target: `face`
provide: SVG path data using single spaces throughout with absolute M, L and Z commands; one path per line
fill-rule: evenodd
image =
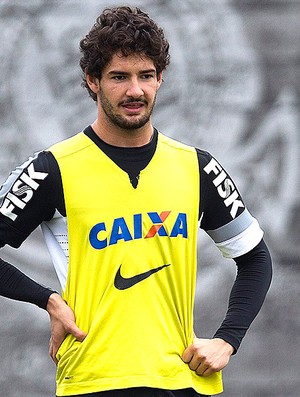
M 148 57 L 135 54 L 130 55 L 126 57 L 119 54 L 115 54 L 110 63 L 103 69 L 101 80 L 93 80 L 96 85 L 96 91 L 98 98 L 98 105 L 100 116 L 115 125 L 125 130 L 136 130 L 146 125 L 149 121 L 155 104 L 156 94 L 160 86 L 162 80 L 162 76 L 157 76 L 156 70 L 153 61 Z M 90 86 L 94 91 L 95 87 Z

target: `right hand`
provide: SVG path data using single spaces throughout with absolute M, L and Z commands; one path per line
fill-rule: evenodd
M 46 309 L 48 311 L 50 318 L 51 330 L 51 334 L 49 346 L 49 355 L 56 365 L 58 361 L 56 357 L 58 350 L 65 338 L 67 334 L 72 334 L 78 341 L 82 342 L 86 338 L 86 333 L 77 327 L 74 314 L 72 310 L 61 297 L 58 293 L 53 293 L 49 298 Z
M 209 376 L 216 372 L 221 370 L 226 367 L 234 350 L 233 346 L 224 340 L 219 338 L 208 339 L 200 338 L 195 337 L 193 343 L 189 346 L 185 350 L 182 357 L 183 361 L 187 364 L 191 370 L 195 371 L 197 375 L 202 376 Z

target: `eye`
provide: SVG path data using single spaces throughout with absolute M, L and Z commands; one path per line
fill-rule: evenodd
M 114 75 L 116 76 L 112 76 L 112 80 L 119 81 L 125 80 L 126 78 L 126 76 L 122 75 Z
M 154 76 L 153 74 L 144 74 L 140 76 L 142 77 L 140 78 L 147 80 L 147 79 L 151 79 L 155 77 Z

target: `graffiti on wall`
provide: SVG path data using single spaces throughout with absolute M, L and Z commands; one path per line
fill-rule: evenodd
M 300 248 L 300 133 L 300 1 L 237 0 L 227 1 L 190 0 L 184 1 L 145 0 L 125 3 L 139 5 L 164 27 L 171 46 L 171 64 L 165 75 L 154 117 L 154 124 L 168 135 L 209 151 L 219 159 L 235 180 L 249 208 L 260 221 L 277 266 L 282 269 L 282 278 L 287 277 L 290 268 L 299 266 Z M 11 170 L 33 153 L 77 132 L 93 121 L 96 116 L 96 107 L 80 85 L 79 55 L 78 44 L 99 13 L 108 4 L 103 1 L 61 1 L 33 0 L 25 2 L 18 0 L 3 0 L 0 5 L 0 20 L 2 37 L 0 51 L 0 109 L 1 114 L 0 177 L 2 182 Z M 20 365 L 35 355 L 40 354 L 40 345 L 35 344 L 28 335 L 26 354 L 7 366 L 0 377 L 1 388 L 10 396 L 19 395 L 11 386 L 11 373 L 21 386 L 33 371 L 41 370 L 47 375 L 34 391 L 30 389 L 28 396 L 51 396 L 53 386 L 47 374 L 54 372 L 46 358 L 32 361 L 27 373 L 20 375 Z M 40 268 L 40 261 L 49 264 L 49 258 L 41 248 L 41 236 L 35 233 L 22 251 L 3 250 L 10 261 L 26 266 L 32 274 L 53 281 L 54 277 L 46 267 Z M 11 325 L 15 320 L 14 333 L 7 326 L 3 332 L 20 343 L 21 326 L 11 313 L 6 312 Z M 204 258 L 218 258 L 204 242 L 198 241 Z M 209 285 L 218 285 L 215 271 L 203 271 Z M 40 326 L 44 340 L 48 336 L 43 321 Z M 31 318 L 36 315 L 29 311 L 27 325 L 32 328 Z M 246 394 L 245 387 L 243 396 L 254 396 L 253 390 Z M 13 346 L 7 343 L 6 356 Z M 110 1 L 108 5 L 117 5 L 120 1 Z M 264 396 L 261 388 L 255 395 Z

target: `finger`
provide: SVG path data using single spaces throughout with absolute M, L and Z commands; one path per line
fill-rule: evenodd
M 205 377 L 207 377 L 213 374 L 214 373 L 220 371 L 217 369 L 215 369 L 211 367 L 207 367 L 201 368 L 202 367 L 196 369 L 198 370 L 194 371 L 199 375 Z
M 223 367 L 218 366 L 216 362 L 205 360 L 203 359 L 201 363 L 198 367 L 195 372 L 199 375 L 206 377 L 211 375 L 216 372 L 220 371 Z
M 183 351 L 182 360 L 186 363 L 190 363 L 191 359 L 192 360 L 194 352 L 193 350 L 193 346 L 192 345 L 187 348 L 186 348 L 184 352 Z
M 49 350 L 49 354 L 53 362 L 57 365 L 58 363 L 58 361 L 56 357 L 56 352 L 57 352 L 53 345 L 52 337 L 51 339 L 50 337 Z
M 56 366 L 58 363 L 58 361 L 56 357 L 56 354 L 55 354 L 51 356 L 52 361 L 55 363 Z
M 190 362 L 188 364 L 190 369 L 194 371 L 196 371 L 201 365 L 201 358 L 196 356 L 197 355 L 194 355 Z
M 196 374 L 200 376 L 208 376 L 209 368 L 209 367 L 202 362 L 201 362 L 195 370 Z
M 210 376 L 211 375 L 216 372 L 218 372 L 211 369 L 212 368 L 208 368 L 202 372 L 201 376 L 206 377 Z

